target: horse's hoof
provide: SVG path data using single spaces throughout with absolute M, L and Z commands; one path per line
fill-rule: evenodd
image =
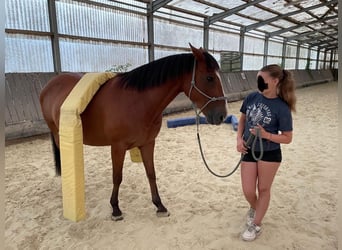
M 157 217 L 169 217 L 170 215 L 171 214 L 167 211 L 165 212 L 157 212 Z
M 111 217 L 113 221 L 118 221 L 123 220 L 123 216 L 122 215 L 116 216 L 112 215 L 112 217 Z

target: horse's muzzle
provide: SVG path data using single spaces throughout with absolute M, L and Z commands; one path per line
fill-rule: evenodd
M 214 125 L 219 125 L 225 121 L 227 115 L 227 111 L 225 110 L 210 110 L 206 116 L 206 118 L 208 123 Z

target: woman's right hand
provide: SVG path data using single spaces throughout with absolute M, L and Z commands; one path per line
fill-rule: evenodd
M 237 140 L 237 151 L 243 154 L 246 154 L 247 152 L 247 146 L 246 148 L 245 143 L 243 139 L 239 137 Z

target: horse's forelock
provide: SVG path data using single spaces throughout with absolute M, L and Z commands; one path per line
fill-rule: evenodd
M 219 70 L 219 68 L 220 68 L 218 63 L 214 57 L 210 54 L 207 52 L 202 53 L 204 54 L 205 59 L 208 70 Z

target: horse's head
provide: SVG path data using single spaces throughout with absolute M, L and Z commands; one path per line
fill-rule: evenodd
M 193 54 L 195 58 L 192 80 L 190 84 L 188 95 L 192 102 L 196 104 L 197 108 L 205 115 L 207 120 L 209 124 L 213 124 L 218 125 L 222 123 L 226 117 L 227 113 L 226 103 L 226 99 L 224 95 L 223 89 L 219 72 L 219 66 L 217 62 L 214 57 L 207 52 L 201 48 L 199 49 L 195 48 L 190 44 L 191 49 Z

